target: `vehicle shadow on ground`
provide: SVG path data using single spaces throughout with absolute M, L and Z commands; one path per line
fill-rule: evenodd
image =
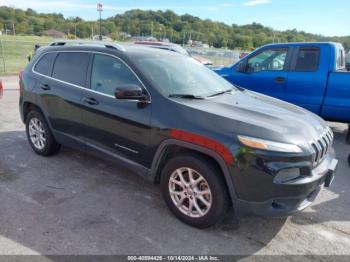
M 233 217 L 230 213 L 223 222 L 209 229 L 201 230 L 183 224 L 169 212 L 163 200 L 158 186 L 151 183 L 123 168 L 97 158 L 63 147 L 59 154 L 45 159 L 33 153 L 26 139 L 24 131 L 0 132 L 0 193 L 2 212 L 0 212 L 0 237 L 8 239 L 30 252 L 37 252 L 44 255 L 57 254 L 155 254 L 230 254 L 251 255 L 265 247 L 276 235 L 286 222 L 285 218 L 270 218 L 248 217 L 241 220 L 239 225 L 233 221 Z
M 291 218 L 291 222 L 301 225 L 318 224 L 325 222 L 338 221 L 349 221 L 350 215 L 349 203 L 350 195 L 350 168 L 347 162 L 347 157 L 350 152 L 350 145 L 345 144 L 346 130 L 340 129 L 332 128 L 335 136 L 334 141 L 334 145 L 337 149 L 336 156 L 339 161 L 335 179 L 330 187 L 323 190 L 329 190 L 332 195 L 331 199 L 327 201 L 322 201 L 318 203 L 317 198 L 315 203 L 309 208 L 300 213 L 296 214 Z

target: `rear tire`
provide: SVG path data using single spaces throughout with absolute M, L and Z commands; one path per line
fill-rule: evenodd
M 185 223 L 198 228 L 207 228 L 217 223 L 223 219 L 229 208 L 229 199 L 227 190 L 221 172 L 208 160 L 199 156 L 191 154 L 184 155 L 175 157 L 169 160 L 164 167 L 161 174 L 161 188 L 163 196 L 168 207 L 176 217 Z
M 35 110 L 31 110 L 28 114 L 26 118 L 26 132 L 28 140 L 34 152 L 42 156 L 49 156 L 54 154 L 58 152 L 60 148 L 60 144 L 56 142 L 55 138 L 54 138 L 50 129 L 45 119 L 40 112 Z

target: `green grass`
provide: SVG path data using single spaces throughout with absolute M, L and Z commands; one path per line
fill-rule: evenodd
M 49 43 L 53 41 L 53 39 L 45 37 L 29 36 L 0 36 L 0 45 L 2 42 L 2 48 L 0 47 L 0 75 L 10 75 L 17 74 L 25 67 L 28 62 L 27 57 L 29 53 L 34 51 L 34 44 L 45 44 Z
M 0 37 L 0 75 L 16 75 L 27 65 L 28 61 L 27 56 L 28 58 L 29 53 L 34 51 L 34 45 L 36 44 L 45 45 L 55 40 L 47 37 L 29 36 L 8 36 L 2 35 Z M 216 56 L 215 51 L 212 55 L 198 54 L 199 55 L 207 58 L 213 61 L 214 65 L 226 65 L 231 64 L 234 62 L 232 58 L 228 57 Z M 1 47 L 2 42 L 2 49 Z

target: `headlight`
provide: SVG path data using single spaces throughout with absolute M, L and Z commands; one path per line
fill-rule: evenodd
M 238 138 L 240 142 L 244 145 L 248 147 L 257 149 L 264 150 L 279 152 L 298 153 L 302 153 L 302 149 L 298 146 L 293 144 L 289 144 L 272 141 L 261 139 L 250 137 L 244 136 L 240 136 L 239 134 Z

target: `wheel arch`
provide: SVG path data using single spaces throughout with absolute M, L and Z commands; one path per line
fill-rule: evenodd
M 192 152 L 204 156 L 217 166 L 221 172 L 231 200 L 231 203 L 236 211 L 238 207 L 237 198 L 232 180 L 230 176 L 229 170 L 225 162 L 221 156 L 215 152 L 211 150 L 197 145 L 182 141 L 174 139 L 167 139 L 160 144 L 156 152 L 152 162 L 151 171 L 151 175 L 154 183 L 159 183 L 160 181 L 162 167 L 164 167 L 166 161 L 176 154 L 179 153 L 183 153 Z
M 26 120 L 28 113 L 32 110 L 37 110 L 39 112 L 46 118 L 43 113 L 43 112 L 39 106 L 34 103 L 33 103 L 29 101 L 24 101 L 23 104 L 22 109 L 23 121 L 26 122 Z
M 24 101 L 22 105 L 22 110 L 21 114 L 23 117 L 23 122 L 26 123 L 26 119 L 28 115 L 28 114 L 31 110 L 35 110 L 39 112 L 43 117 L 48 125 L 55 139 L 57 140 L 56 133 L 55 133 L 50 121 L 49 120 L 49 119 L 40 106 L 30 101 Z

